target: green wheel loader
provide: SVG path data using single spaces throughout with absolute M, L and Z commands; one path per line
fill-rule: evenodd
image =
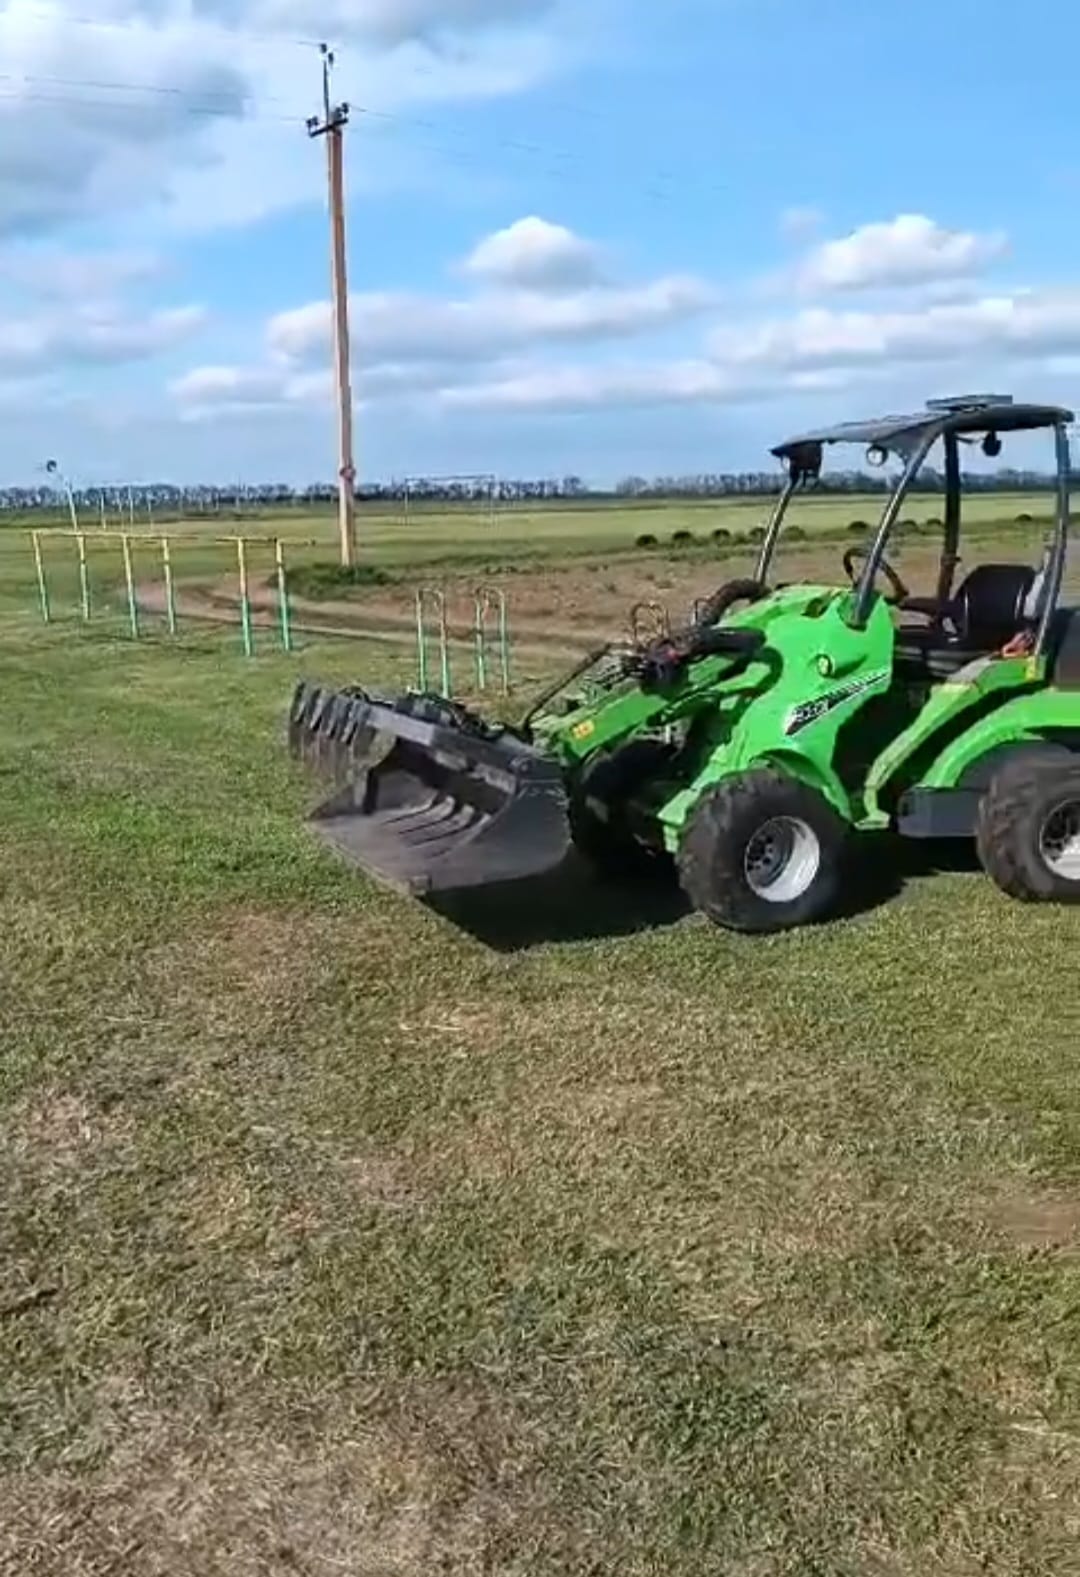
M 294 695 L 289 722 L 292 750 L 331 778 L 334 790 L 313 816 L 327 841 L 359 866 L 415 895 L 529 878 L 560 863 L 573 843 L 602 871 L 625 875 L 673 865 L 692 904 L 721 926 L 748 932 L 774 931 L 820 919 L 837 905 L 855 853 L 882 829 L 913 839 L 973 838 L 988 875 L 1017 900 L 1080 900 L 1080 613 L 1063 598 L 1070 510 L 1069 411 L 995 396 L 934 402 L 916 414 L 841 425 L 783 443 L 773 451 L 786 468 L 752 579 L 730 582 L 704 601 L 688 628 L 642 645 L 604 647 L 548 691 L 519 726 L 491 723 L 453 703 L 421 693 L 382 699 L 359 688 L 334 693 L 303 683 Z M 1007 436 L 1044 429 L 1052 436 L 1056 466 L 1055 522 L 1040 563 L 980 563 L 961 574 L 962 454 L 972 444 L 993 458 Z M 857 444 L 874 464 L 897 459 L 902 469 L 871 540 L 845 552 L 839 585 L 781 584 L 773 577 L 789 503 L 821 475 L 825 452 L 836 444 Z M 913 596 L 888 555 L 906 494 L 933 458 L 943 477 L 944 514 L 937 582 Z

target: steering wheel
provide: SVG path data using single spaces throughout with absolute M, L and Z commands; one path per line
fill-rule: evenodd
M 882 555 L 878 565 L 878 572 L 884 575 L 889 584 L 892 595 L 885 598 L 893 607 L 903 603 L 910 595 L 909 590 L 892 564 Z M 843 567 L 853 587 L 859 579 L 855 566 L 859 560 L 866 561 L 869 557 L 869 551 L 864 547 L 855 544 L 847 550 L 843 557 Z

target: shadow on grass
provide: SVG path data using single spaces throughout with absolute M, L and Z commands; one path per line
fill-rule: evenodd
M 482 943 L 500 952 L 513 952 L 550 944 L 624 937 L 680 924 L 693 913 L 675 878 L 617 882 L 600 880 L 573 854 L 558 870 L 541 878 L 429 899 L 429 906 Z M 839 905 L 814 924 L 823 926 L 877 910 L 897 898 L 909 882 L 948 872 L 978 871 L 978 861 L 971 841 L 916 843 L 885 835 L 861 841 L 847 872 Z
M 885 906 L 898 897 L 911 883 L 944 874 L 982 873 L 973 839 L 935 840 L 913 840 L 900 837 L 893 832 L 862 837 L 857 844 L 857 857 L 851 861 L 840 905 L 818 924 L 826 924 L 838 918 L 851 918 Z
M 514 952 L 553 943 L 624 937 L 648 930 L 673 926 L 691 915 L 691 908 L 674 880 L 600 881 L 579 858 L 572 854 L 554 871 L 542 877 L 428 899 L 429 907 L 484 944 L 499 952 Z
M 912 840 L 896 839 L 892 857 L 901 869 L 905 879 L 915 879 L 942 874 L 982 874 L 982 869 L 974 839 Z

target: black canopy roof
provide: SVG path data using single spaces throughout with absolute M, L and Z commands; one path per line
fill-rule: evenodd
M 805 434 L 776 446 L 771 452 L 779 458 L 789 458 L 805 446 L 848 442 L 906 453 L 914 451 L 927 439 L 950 433 L 962 434 L 1030 430 L 1073 422 L 1072 411 L 1054 406 L 1014 403 L 1003 396 L 982 400 L 944 402 L 909 415 L 895 415 L 841 424 Z

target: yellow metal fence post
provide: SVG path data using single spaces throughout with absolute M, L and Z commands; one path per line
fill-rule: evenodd
M 91 617 L 91 603 L 86 543 L 84 534 L 80 532 L 76 534 L 81 607 L 81 612 L 83 621 L 89 621 Z
M 51 614 L 47 584 L 41 547 L 39 533 L 35 531 L 30 533 L 34 556 L 39 596 L 39 601 L 43 622 L 47 624 L 51 621 Z
M 135 586 L 130 537 L 126 533 L 122 537 L 122 552 L 131 638 L 138 639 L 140 634 L 138 608 Z
M 161 540 L 162 570 L 165 596 L 167 624 L 170 635 L 175 635 L 177 631 L 177 621 L 174 583 L 169 538 L 163 536 Z
M 291 652 L 293 647 L 287 573 L 286 569 L 283 542 L 279 539 L 275 539 L 275 563 L 281 648 L 287 653 Z

